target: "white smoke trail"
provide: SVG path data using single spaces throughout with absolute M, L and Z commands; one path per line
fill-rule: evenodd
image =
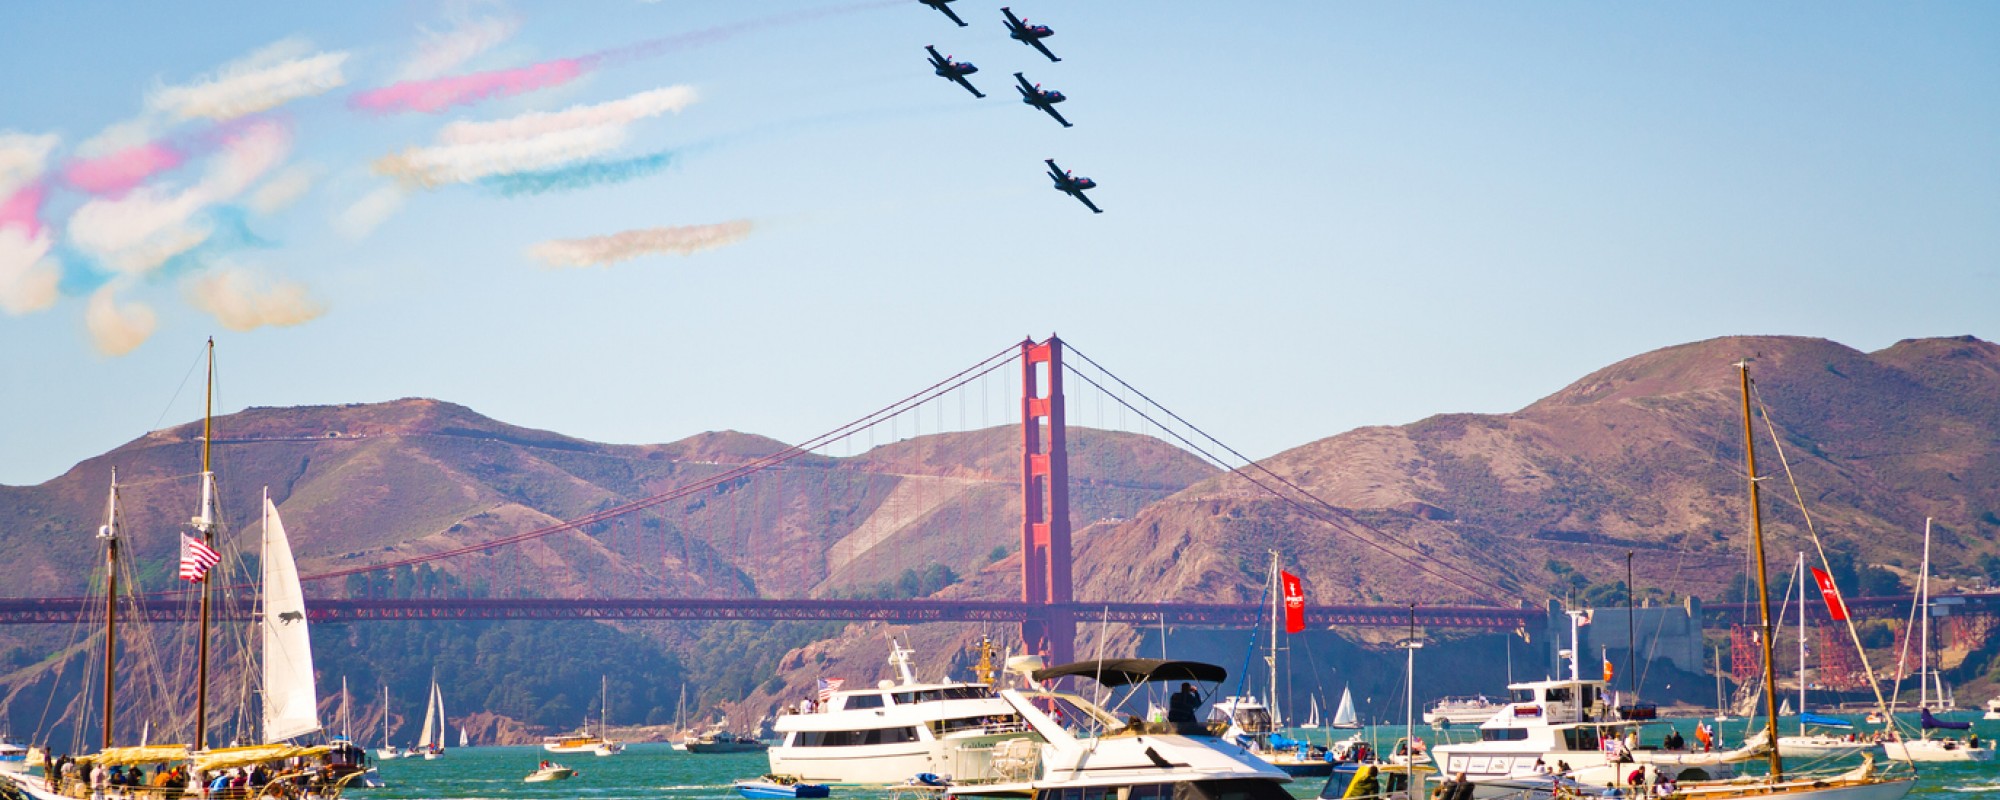
M 12 315 L 21 315 L 46 309 L 56 302 L 61 271 L 47 256 L 52 247 L 52 237 L 45 231 L 32 235 L 21 226 L 0 226 L 0 310 Z
M 121 304 L 115 299 L 118 286 L 115 282 L 106 285 L 92 294 L 86 306 L 85 321 L 94 344 L 100 352 L 110 356 L 121 356 L 136 348 L 151 336 L 157 325 L 156 313 L 144 303 L 136 302 Z
M 372 191 L 339 213 L 333 220 L 334 228 L 352 241 L 365 238 L 403 207 L 408 193 L 398 185 L 391 184 Z
M 497 121 L 477 123 L 452 123 L 441 132 L 438 145 L 410 149 L 378 160 L 373 167 L 378 173 L 399 179 L 404 185 L 428 188 L 454 183 L 467 183 L 495 175 L 560 167 L 607 153 L 625 143 L 629 125 L 639 120 L 681 110 L 696 100 L 695 90 L 682 85 L 643 92 L 618 100 L 552 112 L 535 112 Z
M 577 268 L 610 264 L 654 253 L 670 253 L 684 255 L 725 246 L 746 238 L 754 228 L 751 220 L 737 220 L 715 224 L 639 229 L 603 236 L 542 242 L 529 248 L 528 254 L 553 268 Z
M 287 168 L 274 175 L 249 196 L 246 204 L 258 214 L 268 216 L 291 206 L 308 193 L 320 177 L 319 171 L 311 167 L 301 165 Z
M 511 39 L 519 27 L 518 19 L 492 17 L 475 20 L 458 19 L 451 30 L 440 33 L 421 29 L 423 40 L 417 52 L 398 69 L 391 82 L 399 82 L 435 78 L 453 70 L 479 55 Z
M 444 127 L 438 137 L 439 143 L 449 145 L 467 145 L 487 142 L 519 140 L 580 128 L 628 125 L 633 122 L 667 113 L 678 113 L 699 99 L 698 93 L 691 86 L 677 85 L 638 93 L 621 99 L 592 105 L 582 105 L 554 112 L 533 112 L 506 119 L 486 122 L 454 122 Z
M 312 53 L 310 44 L 300 39 L 286 39 L 272 44 L 218 69 L 215 73 L 188 84 L 160 87 L 149 93 L 148 106 L 180 119 L 207 118 L 219 121 L 234 119 L 273 108 L 296 99 L 321 94 L 346 83 L 341 69 L 349 54 L 341 51 Z
M 70 242 L 80 251 L 97 258 L 114 270 L 134 275 L 150 272 L 169 259 L 204 242 L 213 230 L 198 215 L 208 207 L 234 198 L 282 161 L 289 148 L 289 133 L 281 126 L 271 122 L 251 126 L 227 141 L 201 181 L 177 193 L 158 186 L 143 186 L 120 198 L 97 198 L 84 203 L 70 217 L 67 230 Z
M 296 282 L 273 279 L 244 268 L 230 267 L 213 270 L 194 277 L 186 285 L 187 298 L 192 305 L 214 317 L 226 327 L 236 331 L 246 331 L 265 326 L 281 327 L 301 324 L 325 314 L 325 307 L 312 297 L 304 285 Z
M 0 198 L 5 198 L 37 179 L 46 169 L 48 158 L 60 141 L 60 137 L 54 134 L 31 135 L 14 131 L 0 131 Z

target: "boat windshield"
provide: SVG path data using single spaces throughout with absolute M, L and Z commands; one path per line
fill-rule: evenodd
M 1037 709 L 1048 715 L 1067 730 L 1095 735 L 1121 727 L 1125 723 L 1090 701 L 1075 695 L 1044 692 L 1032 693 L 1023 692 L 1024 696 Z
M 1126 786 L 1101 786 L 1046 788 L 1036 792 L 1035 800 L 1291 800 L 1291 795 L 1275 781 L 1267 779 L 1237 779 L 1228 780 L 1141 784 Z

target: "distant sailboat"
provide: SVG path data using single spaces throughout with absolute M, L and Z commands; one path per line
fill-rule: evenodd
M 424 722 L 417 745 L 412 752 L 419 753 L 428 761 L 442 756 L 445 750 L 444 741 L 448 728 L 448 723 L 445 718 L 441 691 L 435 679 L 433 679 Z
M 469 732 L 463 727 L 461 727 L 459 742 L 459 748 L 469 747 Z
M 1302 729 L 1317 729 L 1320 727 L 1319 710 L 1317 704 L 1317 697 L 1314 695 L 1309 698 L 1309 715 L 1307 720 L 1299 726 Z
M 1330 727 L 1338 729 L 1359 729 L 1360 727 L 1349 688 L 1344 686 L 1341 701 L 1336 711 Z
M 391 717 L 389 701 L 389 691 L 386 683 L 383 687 L 383 730 L 382 745 L 377 751 L 378 758 L 385 760 L 391 760 L 405 756 L 403 751 L 390 742 L 390 727 Z

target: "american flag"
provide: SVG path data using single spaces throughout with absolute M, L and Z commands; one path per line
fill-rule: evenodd
M 830 702 L 835 691 L 839 690 L 844 684 L 844 679 L 830 679 L 822 678 L 817 681 L 818 695 L 818 702 L 822 705 Z
M 200 540 L 183 533 L 179 571 L 179 578 L 192 582 L 203 582 L 208 570 L 220 562 L 221 558 L 218 553 Z

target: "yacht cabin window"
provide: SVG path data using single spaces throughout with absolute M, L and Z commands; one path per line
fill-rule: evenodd
M 1512 691 L 1513 699 L 1515 703 L 1532 703 L 1537 701 L 1535 690 L 1531 689 L 1517 689 Z
M 1528 738 L 1528 731 L 1524 728 L 1481 728 L 1480 733 L 1481 741 L 1520 741 Z
M 917 729 L 913 726 L 847 731 L 796 731 L 790 746 L 797 747 L 831 747 L 894 744 L 918 741 Z
M 878 708 L 884 707 L 884 697 L 880 694 L 857 694 L 846 696 L 842 710 L 848 710 Z
M 1567 748 L 1572 751 L 1595 751 L 1600 749 L 1600 738 L 1598 729 L 1593 727 L 1578 727 L 1576 728 L 1566 728 L 1562 730 L 1564 741 Z

